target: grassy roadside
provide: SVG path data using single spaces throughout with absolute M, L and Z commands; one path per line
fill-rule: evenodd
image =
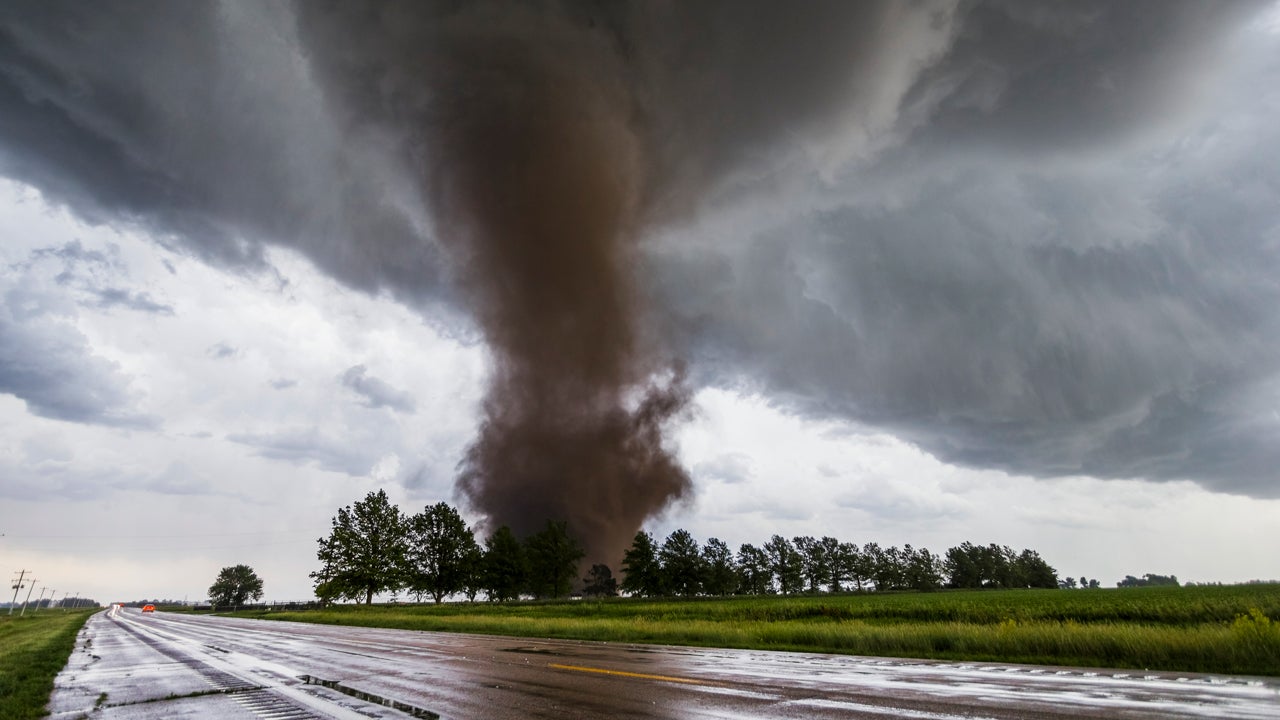
M 61 612 L 57 610 L 44 610 L 19 616 L 0 615 L 0 717 L 9 720 L 25 720 L 43 717 L 56 676 L 65 665 L 74 647 L 77 632 L 97 609 Z
M 909 657 L 1267 675 L 1280 674 L 1280 585 L 1232 587 L 1146 588 L 1079 591 L 1002 591 L 764 597 L 682 600 L 617 600 L 495 604 L 448 603 L 438 606 L 339 606 L 317 611 L 247 612 L 243 616 L 333 624 L 523 636 Z

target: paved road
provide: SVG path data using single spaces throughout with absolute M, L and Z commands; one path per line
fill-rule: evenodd
M 1280 718 L 1280 680 L 1169 673 L 1088 670 L 979 663 L 946 663 L 814 654 L 624 645 L 314 625 L 160 613 L 146 615 L 130 610 L 99 613 L 89 620 L 67 667 L 58 678 L 50 709 L 55 718 L 92 717 L 119 720 L 194 718 L 287 720 L 433 717 L 448 718 L 904 718 L 947 720 L 954 718 Z

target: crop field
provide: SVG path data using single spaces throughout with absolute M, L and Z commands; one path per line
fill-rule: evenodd
M 251 611 L 243 616 L 330 624 L 539 637 L 926 658 L 1267 675 L 1280 675 L 1280 584 L 1219 587 L 1167 587 L 1057 591 L 1019 590 L 678 599 L 624 599 L 507 603 L 446 603 L 439 605 L 344 605 L 309 611 Z
M 64 666 L 73 649 L 78 631 L 95 610 L 75 610 L 71 611 L 43 610 L 21 616 L 0 615 L 0 718 L 7 720 L 24 720 L 42 717 L 57 674 Z

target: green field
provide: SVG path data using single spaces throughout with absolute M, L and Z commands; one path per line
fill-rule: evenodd
M 440 605 L 336 606 L 323 610 L 289 612 L 247 611 L 244 616 L 331 624 L 540 637 L 948 659 L 1269 675 L 1280 675 L 1280 620 L 1280 584 L 1223 587 L 1149 588 L 1060 591 L 1033 590 L 834 595 L 677 600 L 624 599 L 495 604 L 449 603 Z
M 29 611 L 23 616 L 0 615 L 0 718 L 7 720 L 24 720 L 42 717 L 57 674 L 65 665 L 74 647 L 76 635 L 85 622 L 97 609 L 89 610 L 58 611 L 54 610 Z

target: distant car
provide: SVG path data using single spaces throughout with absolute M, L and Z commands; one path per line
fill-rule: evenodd
M 146 613 L 155 612 L 155 606 L 150 604 L 143 606 L 141 612 Z

